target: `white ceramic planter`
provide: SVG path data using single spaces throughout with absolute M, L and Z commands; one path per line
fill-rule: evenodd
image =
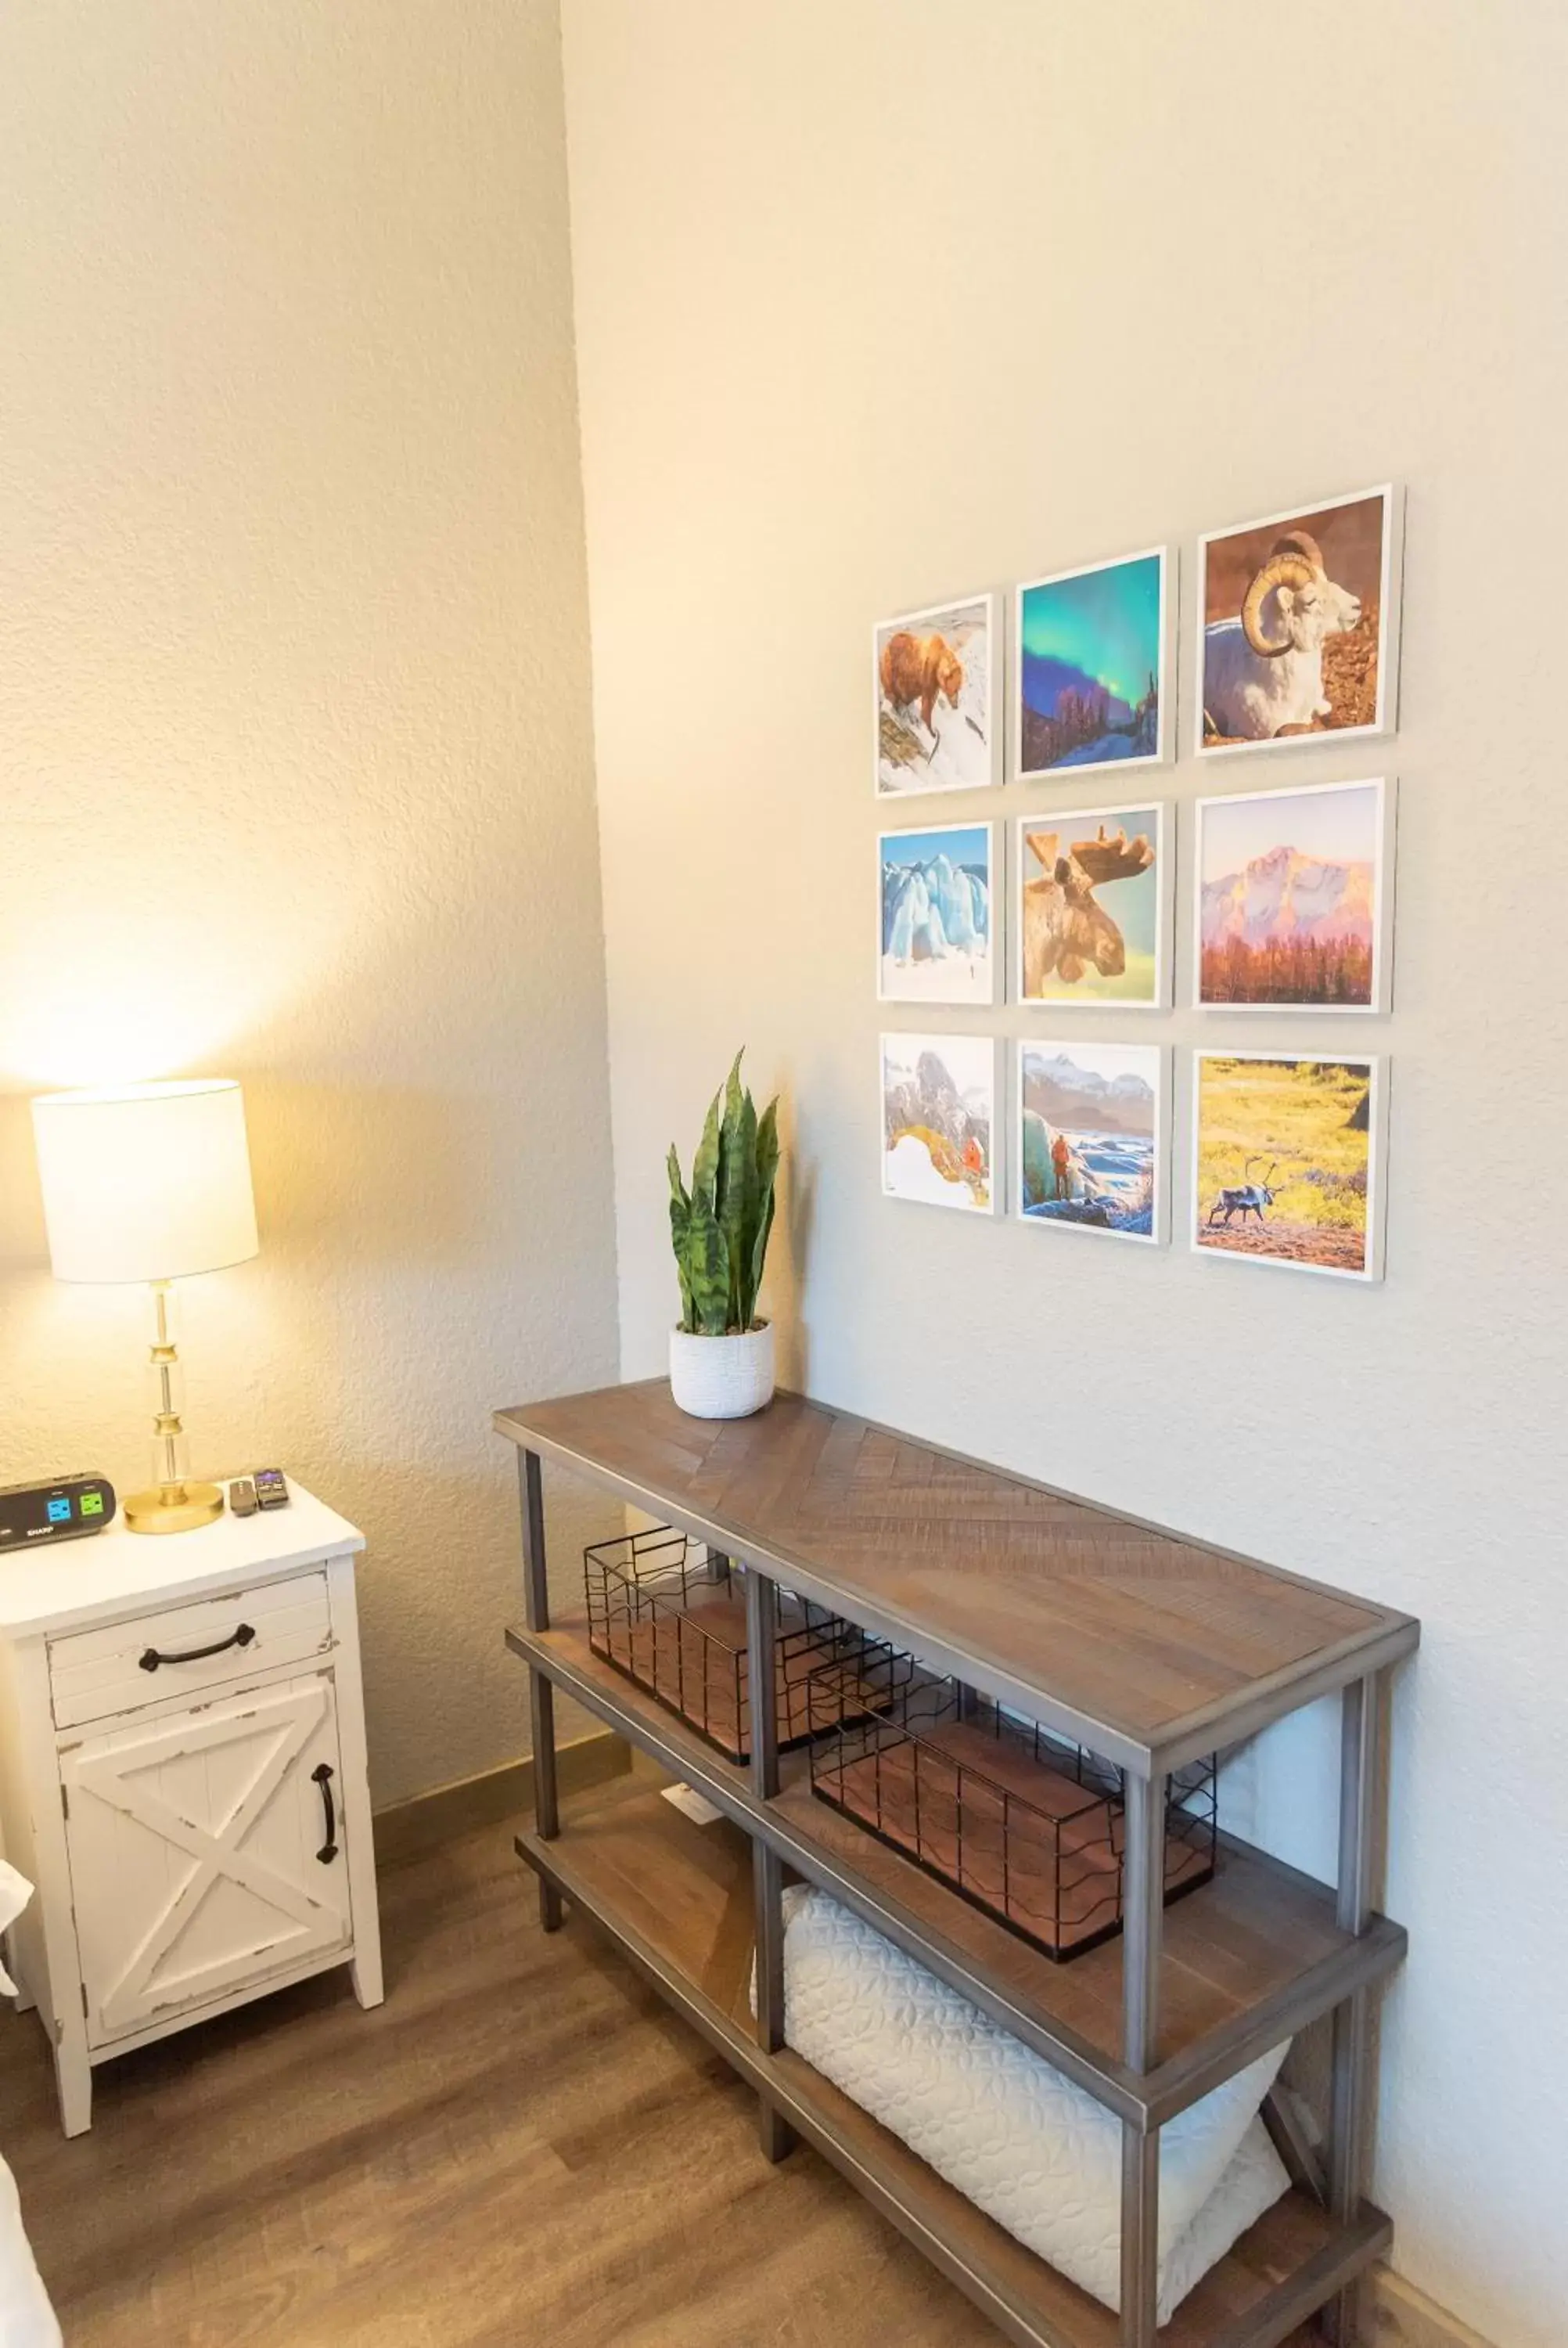
M 748 1416 L 765 1406 L 774 1392 L 774 1344 L 772 1323 L 763 1323 L 743 1333 L 714 1336 L 672 1329 L 670 1340 L 670 1376 L 673 1398 L 682 1411 L 702 1419 L 726 1419 Z

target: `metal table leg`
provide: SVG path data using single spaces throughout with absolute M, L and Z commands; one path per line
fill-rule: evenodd
M 541 1467 L 538 1454 L 523 1449 L 518 1456 L 524 1565 L 525 1620 L 529 1630 L 548 1630 L 549 1618 Z M 536 1828 L 541 1838 L 555 1839 L 559 1832 L 553 1684 L 540 1673 L 530 1667 L 530 1707 Z M 538 1879 L 540 1923 L 548 1933 L 560 1929 L 563 1912 L 559 1889 L 541 1877 Z
M 1359 1935 L 1366 1931 L 1372 1914 L 1381 1801 L 1382 1674 L 1371 1674 L 1346 1687 L 1343 1697 L 1337 1919 L 1341 1930 Z M 1327 2171 L 1329 2209 L 1337 2221 L 1348 2222 L 1359 2209 L 1365 2182 L 1370 2058 L 1370 2004 L 1367 1992 L 1358 1990 L 1334 2013 Z M 1354 2285 L 1338 2294 L 1325 2312 L 1333 2348 L 1353 2348 L 1358 2337 L 1359 2290 Z
M 1122 2270 L 1121 2276 L 1121 2348 L 1154 2348 L 1157 2335 L 1159 2131 L 1141 2134 L 1131 2122 L 1123 2122 L 1122 2144 Z
M 1129 2067 L 1146 2072 L 1155 2062 L 1159 2033 L 1160 1972 L 1163 1947 L 1165 1822 L 1168 1780 L 1162 1775 L 1146 1781 L 1129 1774 L 1125 1782 L 1123 1982 L 1123 2053 Z M 1129 2121 L 1123 2124 L 1120 2334 L 1122 2348 L 1154 2348 L 1157 2328 L 1158 2271 L 1159 2130 L 1143 2132 Z
M 772 1799 L 779 1791 L 775 1651 L 777 1622 L 776 1588 L 770 1579 L 749 1568 L 746 1574 L 747 1636 L 747 1684 L 752 1787 L 758 1799 Z M 784 2044 L 783 1870 L 779 1856 L 758 1839 L 753 1846 L 755 1923 L 757 2031 L 760 2044 L 765 2053 L 776 2054 Z M 794 2146 L 795 2135 L 765 2092 L 759 2093 L 759 2139 L 767 2159 L 777 2162 Z

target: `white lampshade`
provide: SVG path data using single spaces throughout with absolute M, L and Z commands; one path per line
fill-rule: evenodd
M 52 1268 L 63 1281 L 101 1282 L 165 1281 L 222 1268 L 256 1255 L 258 1244 L 241 1091 L 232 1079 L 201 1079 L 62 1093 L 36 1097 L 32 1105 Z

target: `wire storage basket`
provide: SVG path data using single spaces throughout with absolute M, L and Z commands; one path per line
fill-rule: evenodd
M 1060 1962 L 1080 1955 L 1122 1931 L 1125 1796 L 1122 1771 L 1077 1746 L 1055 1737 L 950 1678 L 934 1676 L 897 1649 L 863 1638 L 858 1654 L 841 1652 L 823 1674 L 830 1681 L 850 1679 L 859 1694 L 858 1710 L 811 1750 L 813 1793 Z M 1217 1762 L 1208 1757 L 1172 1777 L 1166 1821 L 1165 1897 L 1168 1903 L 1212 1878 L 1217 1856 Z
M 750 1759 L 751 1710 L 743 1570 L 677 1529 L 657 1528 L 588 1546 L 584 1559 L 589 1643 L 594 1652 L 680 1716 L 727 1758 L 741 1764 Z M 779 1747 L 792 1749 L 838 1725 L 846 1704 L 865 1706 L 853 1675 L 836 1668 L 840 1657 L 857 1655 L 865 1636 L 821 1606 L 779 1591 L 775 1675 Z

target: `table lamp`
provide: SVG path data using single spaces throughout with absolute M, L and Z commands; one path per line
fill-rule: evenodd
M 52 1268 L 56 1279 L 87 1282 L 149 1282 L 153 1301 L 154 1485 L 123 1501 L 124 1523 L 134 1532 L 169 1533 L 191 1529 L 218 1518 L 225 1504 L 218 1485 L 190 1481 L 169 1282 L 237 1263 L 258 1253 L 258 1242 L 241 1087 L 231 1079 L 198 1079 L 43 1095 L 32 1106 Z

